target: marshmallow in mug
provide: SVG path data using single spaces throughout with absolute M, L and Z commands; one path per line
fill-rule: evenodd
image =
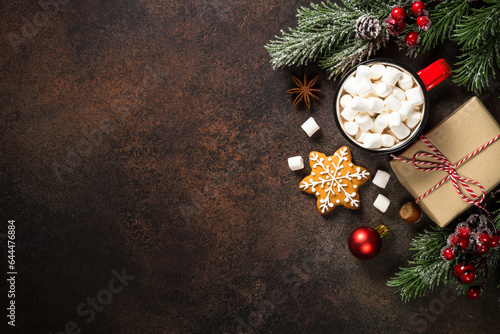
M 370 149 L 389 148 L 406 139 L 422 120 L 421 105 L 424 101 L 423 91 L 410 74 L 388 64 L 374 64 L 370 66 L 359 65 L 354 74 L 345 81 L 339 102 L 341 110 L 340 114 L 343 121 L 344 131 L 365 147 Z

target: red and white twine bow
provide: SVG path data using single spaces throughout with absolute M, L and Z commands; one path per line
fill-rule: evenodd
M 423 134 L 419 138 L 435 153 L 433 154 L 425 152 L 417 152 L 414 156 L 412 160 L 402 158 L 392 155 L 390 156 L 395 160 L 407 163 L 411 163 L 418 170 L 427 172 L 439 170 L 446 171 L 449 175 L 442 180 L 418 198 L 416 204 L 450 179 L 461 198 L 468 203 L 475 205 L 483 209 L 483 207 L 479 205 L 484 199 L 486 194 L 483 186 L 478 182 L 459 175 L 456 170 L 459 166 L 477 154 L 500 138 L 500 134 L 495 137 L 455 164 L 452 164 Z M 481 196 L 476 195 L 474 191 L 470 188 L 469 184 L 474 184 L 481 190 L 482 194 Z M 424 156 L 429 157 L 437 161 L 437 162 L 418 160 L 419 156 Z M 465 189 L 471 198 L 467 197 L 460 189 L 459 184 Z M 422 167 L 418 165 L 426 165 L 431 167 Z

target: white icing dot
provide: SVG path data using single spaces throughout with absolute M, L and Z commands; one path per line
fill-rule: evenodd
M 341 176 L 342 175 L 341 172 L 338 172 L 338 176 Z
M 330 182 L 325 183 L 329 186 L 330 184 Z
M 319 196 L 321 194 L 318 192 L 316 192 L 316 196 Z
M 326 179 L 329 179 L 330 177 L 331 176 L 326 176 Z
M 352 186 L 356 189 L 358 186 L 356 185 Z
M 353 167 L 353 164 L 351 163 L 349 163 L 349 167 Z
M 345 202 L 349 202 L 349 199 L 347 198 L 345 198 Z
M 332 161 L 332 158 L 330 157 L 329 156 L 328 161 Z
M 311 175 L 314 176 L 317 174 L 314 172 L 312 172 Z
M 339 201 L 337 198 L 336 203 L 340 203 L 340 199 Z

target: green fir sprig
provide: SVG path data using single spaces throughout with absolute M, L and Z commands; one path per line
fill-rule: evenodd
M 363 14 L 378 20 L 381 25 L 395 6 L 403 6 L 409 12 L 413 0 L 396 1 L 392 0 L 371 1 L 367 0 L 342 0 L 343 6 L 327 1 L 320 4 L 311 4 L 309 8 L 301 7 L 297 15 L 298 20 L 297 27 L 284 31 L 265 47 L 270 54 L 273 69 L 294 65 L 306 65 L 312 62 L 319 61 L 320 66 L 326 70 L 330 79 L 334 79 L 362 61 L 373 55 L 381 48 L 386 46 L 391 36 L 383 26 L 378 36 L 372 39 L 362 39 L 356 32 L 356 22 Z M 414 47 L 408 47 L 405 42 L 405 35 L 410 31 L 419 31 L 414 18 L 406 18 L 406 29 L 395 40 L 399 47 L 412 57 L 435 48 L 448 39 L 458 43 L 462 53 L 459 57 L 459 61 L 454 64 L 454 81 L 477 94 L 481 93 L 487 86 L 490 80 L 498 78 L 494 67 L 500 67 L 500 7 L 500 0 L 488 0 L 469 2 L 462 0 L 437 0 L 428 3 L 432 24 L 428 31 L 420 31 L 421 43 Z
M 446 245 L 448 236 L 454 232 L 456 224 L 451 223 L 444 228 L 433 226 L 428 230 L 423 233 L 417 235 L 412 241 L 410 250 L 418 251 L 413 256 L 413 260 L 408 261 L 409 267 L 400 268 L 399 272 L 387 282 L 388 286 L 397 288 L 403 301 L 407 302 L 419 297 L 421 297 L 441 284 L 455 286 L 460 294 L 465 294 L 469 286 L 465 284 L 459 283 L 457 279 L 453 277 L 453 270 L 458 262 L 471 261 L 478 261 L 471 254 L 459 254 L 453 261 L 446 261 L 440 257 L 442 247 Z M 500 261 L 500 251 L 496 250 L 486 261 L 489 272 L 493 271 Z M 498 230 L 500 227 L 500 209 L 493 213 L 494 217 L 493 222 Z M 484 278 L 484 270 L 477 270 L 478 274 L 476 278 L 475 282 L 481 282 Z

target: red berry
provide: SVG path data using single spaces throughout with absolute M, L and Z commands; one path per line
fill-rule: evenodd
M 441 254 L 444 259 L 448 261 L 450 261 L 454 259 L 455 257 L 455 253 L 452 249 L 451 247 L 446 247 L 442 249 Z
M 467 248 L 469 244 L 469 239 L 463 238 L 459 238 L 458 243 L 457 243 L 459 247 L 463 250 L 467 249 Z
M 482 255 L 486 254 L 489 250 L 489 248 L 487 244 L 481 243 L 477 243 L 475 246 L 475 250 L 478 255 Z
M 424 3 L 421 1 L 415 1 L 412 5 L 411 7 L 414 14 L 418 16 L 423 14 L 424 11 L 426 7 Z
M 455 234 L 460 238 L 469 238 L 471 230 L 468 224 L 466 223 L 461 223 L 456 226 Z
M 471 264 L 467 263 L 458 263 L 455 267 L 453 271 L 453 272 L 456 276 L 460 276 L 461 275 L 463 271 L 467 270 L 472 271 L 476 270 L 475 269 Z
M 476 238 L 477 243 L 481 243 L 488 244 L 490 239 L 490 236 L 487 230 L 484 230 L 477 233 Z
M 417 32 L 411 31 L 413 32 L 409 32 L 406 36 L 406 39 L 405 39 L 408 46 L 414 46 L 419 43 L 420 38 Z
M 498 234 L 496 234 L 491 237 L 489 242 L 488 245 L 491 248 L 495 248 L 499 247 L 500 243 L 500 239 Z
M 404 20 L 405 16 L 406 16 L 405 13 L 404 9 L 401 7 L 396 7 L 392 9 L 391 14 L 392 18 L 396 20 L 396 21 L 400 21 Z
M 475 275 L 473 271 L 469 270 L 464 270 L 460 275 L 460 280 L 466 284 L 471 284 L 475 279 Z
M 447 239 L 447 243 L 450 245 L 456 245 L 459 241 L 459 237 L 454 233 L 453 233 L 449 235 Z
M 405 27 L 405 22 L 403 21 L 397 21 L 390 15 L 389 15 L 386 22 L 384 22 L 384 26 L 387 28 L 388 32 L 391 36 L 399 36 L 403 31 Z
M 470 287 L 467 292 L 468 297 L 474 300 L 478 299 L 481 296 L 482 290 L 480 286 L 472 286 L 474 287 Z
M 430 28 L 431 24 L 431 21 L 427 15 L 420 15 L 416 20 L 417 25 L 422 31 L 426 31 Z

